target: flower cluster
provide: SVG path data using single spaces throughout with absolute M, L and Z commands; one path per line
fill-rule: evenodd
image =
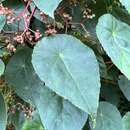
M 91 9 L 87 8 L 87 9 L 83 11 L 83 18 L 92 19 L 95 17 L 95 14 L 93 14 Z
M 22 33 L 23 34 L 16 34 L 16 37 L 15 35 L 14 39 L 17 43 L 24 44 L 27 42 L 32 43 L 30 42 L 34 43 L 38 41 L 42 36 L 39 30 L 34 31 L 32 32 L 28 30 L 27 31 Z
M 14 14 L 14 11 L 13 10 L 3 6 L 4 5 L 0 4 L 0 15 L 6 15 L 7 17 L 6 16 L 7 20 L 7 24 L 13 23 L 15 20 L 15 18 L 13 14 Z
M 21 103 L 17 103 L 17 104 L 12 106 L 8 108 L 8 113 L 9 113 L 15 114 L 17 110 L 18 111 L 19 111 L 23 112 L 25 117 L 29 119 L 33 118 L 32 117 L 32 115 L 35 110 L 33 107 L 24 105 Z
M 71 22 L 72 21 L 72 17 L 68 14 L 67 13 L 63 13 L 63 17 L 65 22 Z
M 50 35 L 56 34 L 57 33 L 56 29 L 52 26 L 51 25 L 47 25 L 46 32 L 45 30 L 45 35 L 49 36 Z
M 0 15 L 4 15 L 6 16 L 6 20 L 7 24 L 14 24 L 18 23 L 17 27 L 18 29 L 19 30 L 12 35 L 13 37 L 13 42 L 10 42 L 8 38 L 6 40 L 6 42 L 5 40 L 7 50 L 11 51 L 9 52 L 14 52 L 16 51 L 16 47 L 15 43 L 25 44 L 28 43 L 32 45 L 32 44 L 34 45 L 42 36 L 42 35 L 38 29 L 34 30 L 31 29 L 30 26 L 32 18 L 35 12 L 36 8 L 34 5 L 34 9 L 33 7 L 32 12 L 29 12 L 28 9 L 32 1 L 30 0 L 24 0 L 25 6 L 25 7 L 16 17 L 15 11 L 12 9 L 5 7 L 1 4 L 0 5 Z M 24 27 L 22 31 L 20 27 L 20 22 L 23 21 L 24 23 Z M 6 31 L 5 32 L 6 34 Z

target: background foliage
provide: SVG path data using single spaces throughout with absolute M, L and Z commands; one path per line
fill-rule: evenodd
M 46 0 L 1 0 L 0 9 L 0 92 L 0 130 L 109 130 L 130 130 L 130 57 L 130 8 L 130 4 L 128 0 Z

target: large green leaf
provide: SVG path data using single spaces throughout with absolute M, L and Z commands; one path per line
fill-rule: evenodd
M 41 92 L 40 98 L 35 101 L 37 108 L 39 112 L 40 116 L 45 128 L 45 130 L 80 130 L 82 129 L 84 125 L 87 120 L 87 114 L 76 107 L 66 100 L 65 100 L 61 97 L 57 95 L 53 92 L 52 92 L 48 89 L 45 88 L 44 91 Z
M 24 122 L 22 130 L 44 130 L 43 125 L 42 126 L 41 121 L 38 113 L 34 112 L 32 119 L 28 119 Z
M 123 122 L 123 130 L 130 130 L 130 112 L 127 112 L 123 118 L 122 120 Z
M 87 114 L 76 107 L 67 101 L 60 97 L 56 95 L 50 90 L 44 86 L 43 82 L 41 82 L 37 75 L 35 73 L 31 64 L 31 49 L 27 48 L 22 48 L 24 49 L 19 50 L 13 57 L 8 64 L 6 70 L 6 81 L 12 85 L 13 85 L 13 88 L 19 96 L 23 98 L 26 101 L 31 100 L 32 103 L 36 106 L 40 113 L 41 119 L 42 117 L 42 122 L 45 126 L 46 130 L 57 130 L 63 127 L 63 129 L 61 130 L 71 130 L 72 126 L 76 126 L 77 127 L 73 130 L 80 130 L 83 126 L 87 119 Z
M 62 0 L 33 0 L 37 7 L 46 14 L 52 17 L 54 17 L 54 13 L 55 9 L 56 9 Z
M 94 128 L 91 129 L 93 130 L 122 130 L 122 121 L 121 116 L 119 112 L 115 106 L 109 103 L 105 102 L 100 102 L 100 104 L 98 110 L 96 121 L 96 127 Z
M 130 27 L 126 24 L 120 21 L 119 21 L 111 15 L 110 14 L 106 14 L 102 16 L 101 16 L 97 25 L 96 29 L 97 35 L 104 49 L 113 62 L 121 71 L 125 75 L 130 79 L 130 42 L 129 44 L 130 38 Z
M 5 67 L 5 66 L 4 62 L 0 59 L 0 76 L 4 73 Z
M 119 86 L 124 95 L 128 100 L 129 102 L 130 100 L 130 81 L 124 76 L 120 76 L 119 79 L 118 84 L 119 82 Z
M 6 129 L 7 117 L 7 111 L 6 107 L 3 96 L 0 92 L 0 130 L 5 130 Z
M 99 68 L 96 58 L 92 50 L 84 45 L 77 39 L 71 36 L 63 34 L 58 34 L 53 36 L 44 38 L 40 41 L 39 42 L 34 49 L 32 57 L 32 62 L 35 70 L 38 75 L 42 81 L 45 81 L 46 85 L 54 91 L 60 95 L 67 99 L 75 105 L 80 108 L 86 112 L 91 113 L 96 113 L 98 105 L 100 87 L 100 83 Z
M 128 0 L 121 0 L 119 1 L 123 4 L 122 5 L 126 6 L 125 7 L 128 11 L 130 14 L 130 1 Z

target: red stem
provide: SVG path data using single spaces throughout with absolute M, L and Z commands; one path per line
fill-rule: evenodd
M 28 2 L 25 8 L 18 16 L 18 17 L 22 17 L 24 15 L 28 8 L 31 2 L 32 1 L 28 1 Z
M 28 25 L 27 20 L 25 16 L 23 16 L 24 20 L 24 32 L 26 32 L 28 28 Z
M 32 10 L 32 12 L 29 19 L 29 24 L 30 26 L 30 22 L 36 10 L 36 8 L 35 6 Z

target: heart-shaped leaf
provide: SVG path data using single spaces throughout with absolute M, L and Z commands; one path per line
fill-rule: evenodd
M 129 44 L 130 38 L 130 26 L 122 22 L 117 20 L 116 18 L 109 14 L 105 14 L 99 18 L 99 21 L 96 28 L 97 35 L 104 49 L 113 62 L 120 70 L 124 75 L 130 79 L 130 42 Z
M 71 36 L 63 34 L 58 34 L 53 36 L 44 38 L 35 46 L 32 57 L 32 62 L 35 70 L 38 75 L 42 81 L 45 81 L 46 85 L 58 94 L 62 96 L 66 99 L 67 99 L 75 105 L 83 110 L 88 113 L 96 113 L 98 105 L 100 87 L 100 83 L 99 68 L 96 58 L 92 50 L 86 46 L 81 42 L 77 39 Z

